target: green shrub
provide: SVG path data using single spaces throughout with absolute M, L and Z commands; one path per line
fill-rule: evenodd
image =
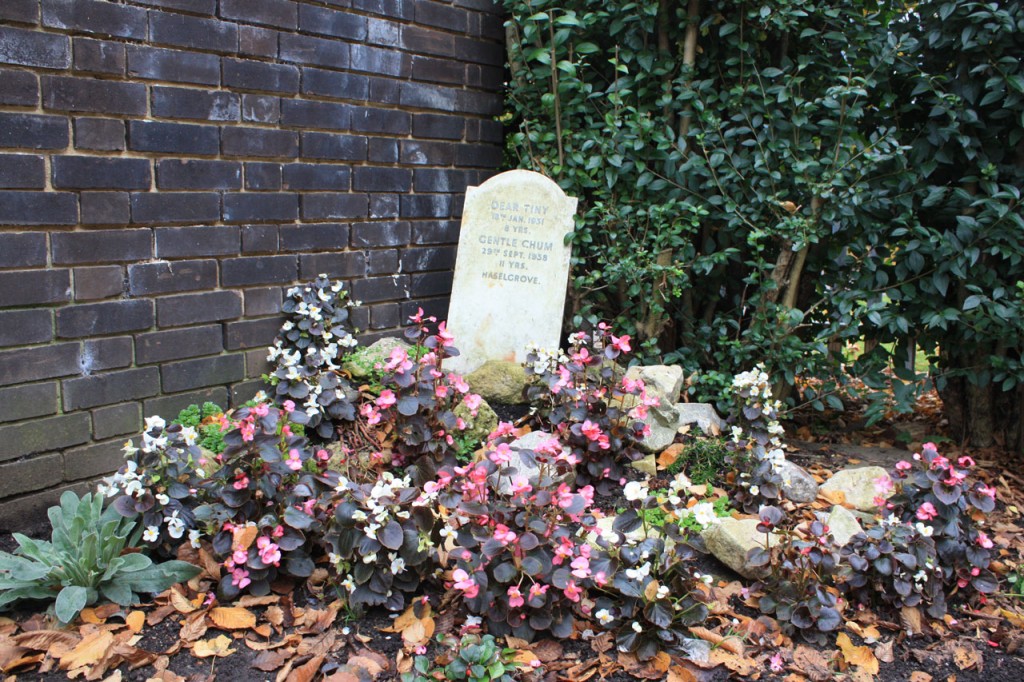
M 21 534 L 13 534 L 19 546 L 14 555 L 0 552 L 0 610 L 20 599 L 55 599 L 55 613 L 62 622 L 68 623 L 86 606 L 104 598 L 126 607 L 136 600 L 136 593 L 158 592 L 198 574 L 198 568 L 180 560 L 155 564 L 145 554 L 124 552 L 133 548 L 138 539 L 135 520 L 122 517 L 111 507 L 103 511 L 103 496 L 86 494 L 81 500 L 69 490 L 60 497 L 60 505 L 52 507 L 47 511 L 53 527 L 51 541 L 33 540 Z
M 172 422 L 196 429 L 199 434 L 198 445 L 203 448 L 217 454 L 221 453 L 224 449 L 224 427 L 219 421 L 202 423 L 212 417 L 217 417 L 224 414 L 224 409 L 212 402 L 206 401 L 201 407 L 196 404 L 190 405 L 181 411 L 176 419 Z
M 515 669 L 512 659 L 513 649 L 501 648 L 493 636 L 466 635 L 460 640 L 450 637 L 439 636 L 437 641 L 453 649 L 449 664 L 435 667 L 427 656 L 416 656 L 413 671 L 402 675 L 403 682 L 428 682 L 432 680 L 464 680 L 470 682 L 513 682 Z
M 712 438 L 698 438 L 687 444 L 678 459 L 667 468 L 668 473 L 674 475 L 684 471 L 694 484 L 719 483 L 725 470 L 725 459 L 729 453 L 726 439 L 718 437 Z

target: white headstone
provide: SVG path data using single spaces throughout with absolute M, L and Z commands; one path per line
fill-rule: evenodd
M 464 206 L 447 328 L 454 334 L 461 356 L 451 360 L 450 369 L 467 374 L 491 359 L 519 362 L 525 361 L 527 345 L 531 343 L 553 349 L 558 347 L 563 315 L 571 251 L 565 237 L 572 231 L 577 199 L 565 195 L 555 182 L 537 172 L 514 170 L 494 176 L 478 187 L 468 187 Z

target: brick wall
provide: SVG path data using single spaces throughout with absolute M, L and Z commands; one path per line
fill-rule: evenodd
M 252 395 L 265 368 L 265 348 L 277 331 L 283 289 L 321 273 L 347 280 L 358 301 L 354 322 L 370 336 L 394 329 L 417 305 L 442 314 L 447 304 L 463 190 L 484 180 L 501 163 L 501 144 L 502 21 L 491 0 L 0 0 L 0 530 L 23 524 L 68 487 L 79 487 L 120 465 L 122 441 L 139 432 L 144 414 L 172 415 L 191 402 L 235 403 Z

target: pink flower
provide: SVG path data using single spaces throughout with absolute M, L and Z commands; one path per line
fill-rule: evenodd
M 330 454 L 327 450 L 323 449 L 319 449 L 315 455 L 317 460 L 323 462 L 327 462 L 330 458 Z
M 770 659 L 770 667 L 772 672 L 779 673 L 783 672 L 785 668 L 781 652 L 776 652 Z
M 449 472 L 443 470 L 437 473 L 438 478 L 437 481 L 429 481 L 424 486 L 424 491 L 429 494 L 437 492 L 445 488 L 450 484 L 452 477 Z
M 466 599 L 471 599 L 477 596 L 479 592 L 479 587 L 467 572 L 460 568 L 454 570 L 452 576 L 454 581 L 454 588 L 462 591 Z
M 278 545 L 265 536 L 260 536 L 257 540 L 257 546 L 259 550 L 259 554 L 262 562 L 268 565 L 279 565 L 281 557 L 281 553 Z
M 232 573 L 232 584 L 241 590 L 248 586 L 251 582 L 248 571 L 241 569 L 235 569 Z
M 994 501 L 996 497 L 996 488 L 986 485 L 982 484 L 978 486 L 977 491 L 978 494 L 990 497 Z
M 260 417 L 266 417 L 269 413 L 269 407 L 266 403 L 262 403 L 253 407 L 251 411 Z
M 284 536 L 284 530 L 282 525 L 279 524 L 275 526 L 272 532 L 272 537 L 277 538 Z
M 573 560 L 570 565 L 572 569 L 571 573 L 578 578 L 583 579 L 590 577 L 591 573 L 589 565 L 589 558 L 581 556 L 574 559 Z
M 895 466 L 896 470 L 902 472 L 909 472 L 912 468 L 912 464 L 906 460 L 902 460 L 897 462 Z
M 988 537 L 986 533 L 982 532 L 978 532 L 976 540 L 977 544 L 983 548 L 988 549 L 993 548 L 994 544 L 992 540 Z
M 248 558 L 246 550 L 241 548 L 234 550 L 231 559 L 235 564 L 245 564 Z
M 295 404 L 292 400 L 288 399 L 283 402 L 282 406 L 285 411 L 289 413 L 295 410 Z
M 621 337 L 617 337 L 611 334 L 610 338 L 612 347 L 621 352 L 626 353 L 631 352 L 630 339 L 630 335 L 624 335 Z
M 512 460 L 512 454 L 510 446 L 506 443 L 500 443 L 493 452 L 488 455 L 488 458 L 497 465 L 500 466 L 506 465 Z
M 436 397 L 442 399 L 448 396 L 449 388 L 443 384 L 440 384 L 435 387 L 434 392 Z
M 597 441 L 603 433 L 599 425 L 594 423 L 589 420 L 585 420 L 581 427 L 581 432 L 591 441 Z
M 510 435 L 514 432 L 514 425 L 510 422 L 499 422 L 497 427 L 488 437 L 489 440 L 493 440 Z
M 517 608 L 522 606 L 525 604 L 525 600 L 520 591 L 519 586 L 512 586 L 508 588 L 507 593 L 509 600 L 509 608 Z
M 248 477 L 244 474 L 239 473 L 236 477 L 236 479 L 233 484 L 233 488 L 237 490 L 241 490 L 246 489 L 249 485 L 250 481 Z
M 916 517 L 922 521 L 928 521 L 934 519 L 938 514 L 936 509 L 932 503 L 928 502 L 923 502 L 916 512 Z
M 286 466 L 293 471 L 297 471 L 302 468 L 302 462 L 300 458 L 298 450 L 294 448 L 290 449 L 288 458 L 285 462 Z
M 527 478 L 520 476 L 516 476 L 511 480 L 512 496 L 521 495 L 526 495 L 532 491 L 532 487 Z
M 461 394 L 467 394 L 470 389 L 469 385 L 462 376 L 450 372 L 447 376 L 448 383 L 457 391 Z
M 574 581 L 569 581 L 566 587 L 564 588 L 563 593 L 571 602 L 579 602 L 582 594 L 583 594 L 583 590 L 576 585 Z
M 443 347 L 447 347 L 454 346 L 455 338 L 446 328 L 446 322 L 441 322 L 438 326 L 438 330 L 437 337 Z
M 389 389 L 383 389 L 378 397 L 375 401 L 375 404 L 383 410 L 396 404 L 397 399 L 393 391 Z
M 418 324 L 422 323 L 424 314 L 423 308 L 419 307 L 416 314 L 409 317 L 409 322 L 411 323 Z
M 967 468 L 968 467 L 972 467 L 976 465 L 976 462 L 969 456 L 965 456 L 960 457 L 957 461 L 959 466 Z
M 505 547 L 516 540 L 517 534 L 509 529 L 508 527 L 503 524 L 498 524 L 494 532 L 494 539 L 500 542 Z
M 528 597 L 532 600 L 537 599 L 545 595 L 548 590 L 550 586 L 546 584 L 536 583 L 530 586 Z
M 463 403 L 471 412 L 471 414 L 475 416 L 482 402 L 481 396 L 472 393 L 465 396 Z
M 883 475 L 873 480 L 875 491 L 882 496 L 893 490 L 893 483 L 888 475 Z
M 409 360 L 407 351 L 400 347 L 396 347 L 391 351 L 388 362 L 384 366 L 385 371 L 393 372 L 401 374 L 412 368 L 412 362 Z
M 375 425 L 381 421 L 381 414 L 376 410 L 372 404 L 368 403 L 364 403 L 360 408 L 360 414 L 367 419 L 367 425 Z

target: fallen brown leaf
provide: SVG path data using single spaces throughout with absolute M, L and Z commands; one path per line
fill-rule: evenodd
M 550 639 L 545 639 L 534 644 L 530 647 L 533 652 L 542 663 L 550 663 L 561 659 L 564 654 L 564 650 L 561 644 L 554 640 Z
M 139 610 L 135 610 L 128 614 L 125 619 L 126 624 L 132 633 L 137 634 L 141 631 L 145 623 L 145 613 Z
M 909 682 L 931 682 L 933 678 L 931 675 L 923 671 L 913 671 L 909 678 Z
M 912 635 L 917 635 L 923 633 L 923 619 L 920 609 L 913 607 L 903 606 L 900 612 L 900 620 L 901 624 L 908 633 Z
M 325 659 L 325 655 L 320 655 L 313 658 L 301 666 L 292 670 L 291 674 L 287 677 L 289 682 L 311 682 L 318 672 Z
M 960 670 L 968 670 L 976 668 L 978 672 L 982 672 L 984 663 L 982 656 L 970 642 L 965 642 L 960 645 L 956 646 L 953 651 L 953 658 L 954 662 Z
M 211 610 L 208 615 L 213 622 L 218 628 L 226 630 L 243 629 L 249 629 L 256 625 L 256 615 L 244 608 L 238 607 L 216 607 Z
M 821 652 L 804 645 L 798 645 L 793 652 L 794 663 L 798 669 L 810 679 L 816 682 L 823 682 L 832 678 L 832 675 L 829 662 Z
M 252 667 L 265 672 L 271 672 L 279 668 L 294 655 L 292 651 L 283 649 L 261 651 L 252 662 Z
M 879 662 L 870 648 L 866 646 L 856 646 L 845 632 L 838 634 L 836 642 L 841 651 L 846 662 L 872 675 L 877 675 L 879 668 Z
M 225 635 L 220 635 L 214 638 L 196 641 L 192 647 L 193 656 L 200 658 L 215 657 L 224 657 L 232 654 L 237 651 L 231 647 L 232 640 Z
M 90 666 L 95 664 L 102 659 L 114 640 L 113 634 L 107 630 L 100 630 L 87 636 L 73 648 L 60 658 L 60 669 L 67 670 Z
M 742 641 L 737 637 L 733 636 L 727 637 L 714 632 L 706 628 L 700 627 L 691 627 L 690 631 L 693 635 L 727 651 L 738 656 L 745 656 L 745 650 Z
M 675 443 L 666 448 L 658 457 L 656 461 L 658 469 L 666 469 L 674 464 L 684 452 L 685 446 L 680 443 Z

